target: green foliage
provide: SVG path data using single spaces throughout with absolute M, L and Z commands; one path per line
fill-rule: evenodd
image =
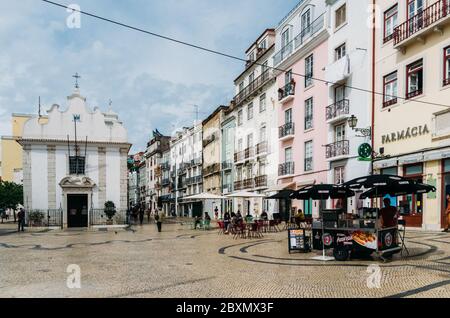
M 108 202 L 105 202 L 105 206 L 104 211 L 109 220 L 111 220 L 114 216 L 116 213 L 116 208 L 114 202 L 110 201 L 106 201 Z
M 0 184 L 0 208 L 11 209 L 16 209 L 18 204 L 23 204 L 23 186 L 15 183 L 9 182 L 5 182 L 1 181 Z
M 42 221 L 45 217 L 44 213 L 39 211 L 32 211 L 28 214 L 28 218 L 32 223 L 37 224 L 41 223 Z

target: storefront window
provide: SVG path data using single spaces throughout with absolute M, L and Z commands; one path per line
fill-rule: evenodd
M 408 195 L 403 197 L 403 201 L 399 203 L 402 209 L 401 209 L 403 214 L 407 215 L 412 214 L 423 214 L 423 194 L 416 194 L 414 195 Z M 405 177 L 421 183 L 423 182 L 423 165 L 421 164 L 416 165 L 406 166 L 404 169 L 404 175 Z
M 381 170 L 381 174 L 384 175 L 398 175 L 398 171 L 397 167 L 393 167 L 389 168 L 386 168 Z M 398 206 L 398 202 L 397 197 L 392 197 L 389 195 L 387 195 L 383 198 L 387 198 L 390 199 L 391 203 L 391 206 L 395 206 L 396 207 Z

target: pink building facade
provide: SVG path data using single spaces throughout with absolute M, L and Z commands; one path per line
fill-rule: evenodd
M 325 109 L 328 104 L 328 87 L 326 83 L 314 80 L 314 78 L 324 79 L 324 66 L 328 64 L 328 36 L 325 1 L 301 1 L 278 26 L 276 30 L 277 34 L 276 52 L 274 58 L 274 64 L 277 71 L 278 106 L 279 140 L 279 158 L 278 185 L 279 189 L 289 189 L 296 190 L 309 185 L 327 183 L 329 163 L 326 159 L 326 145 L 328 141 L 328 133 L 326 127 L 326 113 Z M 318 203 L 311 201 L 297 201 L 293 200 L 291 210 L 301 208 L 306 215 L 317 216 L 319 209 Z

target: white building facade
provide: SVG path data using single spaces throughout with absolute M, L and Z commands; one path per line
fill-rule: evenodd
M 117 115 L 111 112 L 103 113 L 96 107 L 92 112 L 86 104 L 86 99 L 80 95 L 80 91 L 76 89 L 72 95 L 68 97 L 68 109 L 62 110 L 59 105 L 53 105 L 48 112 L 48 123 L 42 123 L 37 116 L 24 123 L 23 137 L 18 141 L 23 147 L 24 207 L 28 210 L 45 210 L 60 209 L 64 212 L 62 222 L 65 227 L 86 227 L 93 223 L 89 211 L 96 209 L 103 209 L 105 202 L 112 201 L 118 211 L 125 211 L 127 207 L 127 155 L 131 146 L 127 140 L 127 133 Z
M 275 45 L 275 30 L 267 29 L 261 35 L 246 51 L 248 59 L 244 70 L 235 80 L 235 90 L 236 94 L 231 105 L 232 115 L 235 119 L 235 130 L 233 134 L 235 154 L 233 159 L 234 167 L 234 181 L 233 188 L 234 192 L 247 191 L 266 194 L 277 185 L 278 173 L 278 138 L 275 79 L 273 68 L 273 57 Z M 272 200 L 251 199 L 249 200 L 234 200 L 234 211 L 239 210 L 243 213 L 260 214 L 264 211 L 270 214 L 277 213 L 276 201 Z

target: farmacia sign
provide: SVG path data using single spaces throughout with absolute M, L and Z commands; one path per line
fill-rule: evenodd
M 429 129 L 427 125 L 423 125 L 425 126 L 409 127 L 404 130 L 395 132 L 390 134 L 383 135 L 382 138 L 382 144 L 392 143 L 394 142 L 415 138 L 424 135 L 426 135 L 430 133 Z

